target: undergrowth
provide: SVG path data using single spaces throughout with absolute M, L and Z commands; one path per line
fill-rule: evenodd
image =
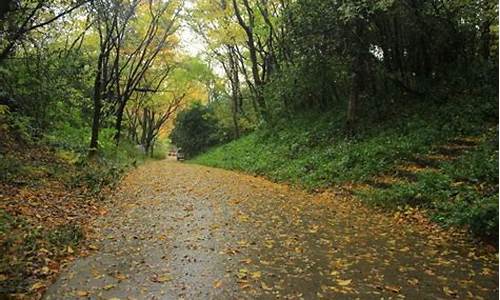
M 98 215 L 101 201 L 106 195 L 106 191 L 114 186 L 128 169 L 138 165 L 148 158 L 135 146 L 125 140 L 116 148 L 111 132 L 104 131 L 101 137 L 99 157 L 90 160 L 87 155 L 88 141 L 82 131 L 69 127 L 56 130 L 41 137 L 34 138 L 26 134 L 21 134 L 19 128 L 10 125 L 0 128 L 0 135 L 6 138 L 0 141 L 0 299 L 13 297 L 38 299 L 47 285 L 60 271 L 64 261 L 70 257 L 80 249 L 88 221 Z M 161 158 L 165 150 L 161 145 L 153 158 Z
M 82 229 L 79 225 L 75 224 L 62 225 L 51 228 L 47 228 L 36 225 L 21 216 L 14 216 L 8 213 L 4 210 L 0 208 L 0 251 L 2 254 L 0 257 L 0 295 L 23 295 L 32 288 L 33 282 L 38 281 L 59 270 L 58 259 L 67 255 L 68 247 L 75 249 L 80 243 L 84 236 Z
M 498 128 L 496 99 L 464 99 L 453 104 L 437 105 L 431 103 L 399 110 L 393 117 L 382 120 L 366 117 L 358 128 L 356 135 L 350 137 L 344 130 L 344 118 L 336 112 L 311 113 L 280 121 L 271 128 L 263 128 L 230 143 L 214 148 L 192 160 L 193 163 L 242 171 L 267 177 L 275 181 L 287 182 L 301 186 L 309 190 L 322 189 L 351 182 L 366 183 L 377 175 L 390 172 L 397 166 L 432 152 L 436 145 L 445 144 L 458 137 L 482 136 L 480 145 L 472 151 L 463 154 L 456 161 L 439 164 L 437 172 L 418 174 L 415 182 L 395 185 L 388 189 L 378 189 L 360 197 L 372 203 L 390 208 L 406 205 L 421 206 L 428 208 L 433 219 L 445 225 L 463 225 L 469 227 L 474 233 L 498 239 L 498 148 L 497 130 L 488 132 L 488 128 Z

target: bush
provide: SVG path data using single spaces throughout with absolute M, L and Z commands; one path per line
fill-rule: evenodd
M 69 180 L 68 185 L 70 188 L 81 187 L 87 187 L 92 194 L 98 194 L 105 186 L 112 186 L 118 182 L 128 166 L 127 164 L 120 163 L 119 161 L 111 160 L 104 158 L 99 158 L 98 161 L 88 161 L 86 158 L 78 163 L 79 172 Z
M 199 103 L 195 103 L 187 109 L 179 113 L 174 122 L 174 128 L 170 135 L 170 138 L 175 145 L 180 148 L 188 157 L 197 154 L 218 142 L 217 134 L 217 121 L 213 117 L 209 109 Z

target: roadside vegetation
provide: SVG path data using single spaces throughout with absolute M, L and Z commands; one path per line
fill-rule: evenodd
M 225 72 L 227 95 L 207 104 L 204 118 L 196 120 L 200 124 L 213 123 L 211 143 L 196 144 L 195 131 L 179 131 L 174 140 L 189 140 L 194 151 L 192 155 L 205 152 L 191 160 L 195 163 L 243 171 L 302 186 L 311 190 L 319 190 L 335 186 L 348 187 L 366 202 L 390 209 L 405 210 L 416 208 L 426 211 L 431 219 L 445 226 L 456 226 L 470 229 L 472 233 L 496 244 L 498 237 L 498 5 L 481 1 L 420 2 L 410 1 L 336 1 L 302 0 L 283 3 L 237 0 L 213 5 L 212 1 L 198 1 L 191 11 L 193 26 L 209 46 L 208 51 Z M 196 124 L 186 125 L 178 118 L 174 128 L 198 128 Z
M 90 222 L 96 217 L 106 213 L 102 206 L 104 198 L 126 171 L 149 157 L 132 146 L 122 145 L 118 148 L 114 146 L 102 151 L 102 156 L 88 161 L 85 145 L 77 143 L 61 134 L 48 136 L 41 139 L 35 139 L 21 133 L 25 128 L 20 126 L 4 126 L 1 133 L 4 138 L 1 143 L 0 162 L 0 250 L 0 295 L 8 295 L 15 298 L 39 298 L 42 292 L 67 263 L 76 257 L 77 253 L 84 253 L 89 250 L 84 240 L 91 233 Z M 163 156 L 164 149 L 158 148 Z M 50 141 L 57 140 L 57 145 Z
M 106 213 L 103 209 L 103 200 L 126 171 L 148 159 L 163 159 L 169 149 L 163 131 L 179 107 L 204 93 L 203 84 L 199 82 L 207 70 L 206 65 L 198 59 L 180 53 L 176 33 L 180 3 L 163 3 L 140 1 L 14 1 L 2 1 L 0 12 L 0 299 L 40 299 L 45 289 L 70 260 L 89 250 L 85 241 L 91 232 L 88 224 L 96 217 Z
M 271 128 L 263 128 L 232 142 L 211 149 L 193 159 L 192 162 L 216 167 L 242 171 L 301 186 L 312 191 L 341 186 L 357 186 L 353 191 L 367 202 L 388 208 L 404 210 L 407 206 L 424 208 L 432 219 L 444 225 L 467 226 L 476 234 L 494 242 L 498 237 L 498 127 L 496 121 L 497 104 L 495 98 L 477 98 L 477 100 L 465 99 L 460 104 L 446 105 L 434 105 L 430 110 L 430 103 L 410 108 L 400 108 L 406 116 L 368 123 L 353 136 L 342 129 L 343 118 L 335 111 L 320 114 L 313 112 L 298 116 L 293 120 L 283 120 Z
M 128 169 L 150 158 L 162 158 L 175 146 L 197 163 L 262 175 L 315 190 L 334 186 L 353 187 L 353 192 L 370 203 L 393 209 L 416 207 L 425 210 L 432 219 L 444 225 L 462 226 L 489 240 L 498 240 L 498 3 L 478 0 L 424 1 L 226 0 L 5 0 L 0 6 L 0 297 L 40 298 L 46 286 L 70 258 L 86 248 L 80 246 L 88 233 L 87 224 L 94 216 L 105 214 L 100 205 L 106 194 Z

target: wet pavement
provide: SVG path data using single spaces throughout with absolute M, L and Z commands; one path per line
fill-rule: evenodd
M 398 218 L 366 207 L 344 192 L 310 194 L 260 178 L 227 171 L 171 161 L 148 163 L 131 172 L 123 181 L 107 205 L 108 213 L 96 222 L 97 239 L 91 246 L 96 249 L 88 256 L 76 260 L 45 293 L 45 299 L 327 299 L 498 299 L 498 255 L 477 249 L 459 234 L 455 235 L 426 225 L 403 222 Z

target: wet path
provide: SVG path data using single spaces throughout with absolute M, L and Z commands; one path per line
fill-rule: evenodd
M 227 171 L 167 161 L 146 164 L 129 174 L 111 200 L 108 214 L 97 222 L 99 241 L 93 254 L 75 261 L 45 295 L 46 299 L 301 299 L 496 299 L 498 291 L 498 257 L 491 254 L 482 254 L 460 238 L 450 238 L 420 226 L 401 223 L 396 219 L 364 207 L 346 195 L 328 193 L 312 195 L 261 179 Z

